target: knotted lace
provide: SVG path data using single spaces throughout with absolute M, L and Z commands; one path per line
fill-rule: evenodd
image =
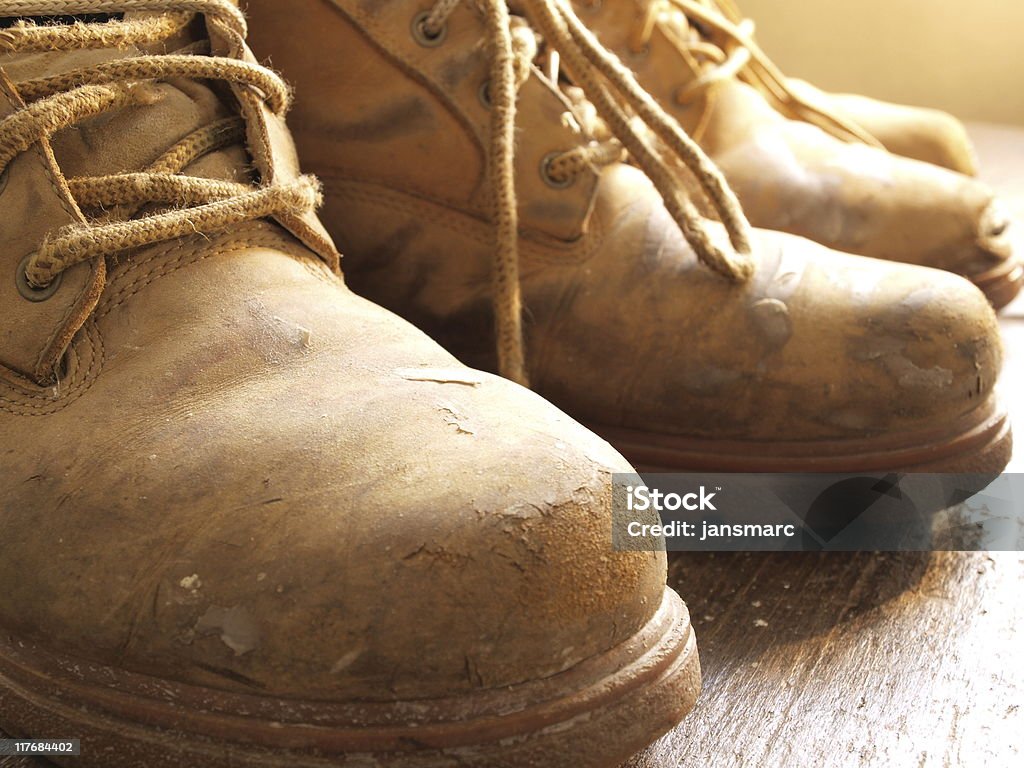
M 877 139 L 857 124 L 819 103 L 813 103 L 792 88 L 787 78 L 754 40 L 755 23 L 742 15 L 734 0 L 647 0 L 642 14 L 631 33 L 630 47 L 633 53 L 640 54 L 647 50 L 654 29 L 658 26 L 698 76 L 676 92 L 675 99 L 682 105 L 690 103 L 717 83 L 736 78 L 753 86 L 766 96 L 778 110 L 789 117 L 815 125 L 840 140 L 858 142 L 881 148 Z M 577 0 L 585 6 L 595 6 L 603 0 Z M 694 137 L 700 141 L 700 127 Z
M 590 163 L 603 164 L 617 160 L 624 148 L 654 183 L 668 210 L 702 263 L 729 279 L 743 281 L 753 273 L 750 228 L 734 195 L 716 166 L 638 84 L 631 73 L 603 48 L 573 13 L 567 0 L 518 0 L 516 5 L 572 80 L 593 107 L 607 136 L 601 141 L 563 153 L 549 162 L 547 171 L 555 180 L 569 178 Z M 518 219 L 514 175 L 514 139 L 517 92 L 530 75 L 536 50 L 518 22 L 513 24 L 506 0 L 478 0 L 473 4 L 483 10 L 491 56 L 489 99 L 492 105 L 488 170 L 492 193 L 493 219 L 497 235 L 493 279 L 499 370 L 505 377 L 528 384 L 524 350 L 518 252 Z M 727 233 L 728 242 L 722 242 L 691 200 L 675 169 L 678 160 L 689 170 Z M 422 22 L 422 32 L 429 39 L 441 39 L 448 18 L 462 0 L 437 0 Z
M 183 175 L 181 171 L 206 154 L 240 143 L 246 138 L 243 118 L 231 116 L 200 127 L 163 153 L 150 167 L 138 172 L 68 179 L 68 186 L 79 207 L 95 212 L 87 224 L 74 224 L 49 234 L 28 263 L 25 276 L 30 286 L 42 289 L 75 264 L 187 235 L 223 231 L 240 223 L 273 215 L 304 212 L 318 206 L 320 195 L 316 180 L 307 176 L 290 183 L 258 186 Z M 152 83 L 173 78 L 220 81 L 247 87 L 279 115 L 289 107 L 289 90 L 273 71 L 235 58 L 210 55 L 210 42 L 202 41 L 166 55 L 133 55 L 56 75 L 21 82 L 15 87 L 27 106 L 0 120 L 0 172 L 36 142 L 90 118 L 128 106 L 143 105 L 154 98 Z M 241 12 L 226 0 L 18 0 L 4 3 L 2 15 L 24 17 L 73 16 L 146 12 L 144 16 L 105 21 L 39 25 L 23 17 L 0 33 L 0 52 L 24 53 L 119 48 L 163 42 L 180 33 L 200 15 L 229 39 L 241 42 L 247 32 Z

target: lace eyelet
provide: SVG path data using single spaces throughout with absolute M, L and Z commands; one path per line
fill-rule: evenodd
M 485 80 L 480 86 L 478 90 L 478 98 L 480 103 L 485 109 L 490 110 L 493 105 L 490 88 L 491 83 L 490 80 Z
M 8 181 L 8 176 L 9 166 L 0 171 L 0 194 L 2 194 L 6 188 Z
M 448 31 L 447 24 L 434 34 L 430 34 L 426 28 L 426 22 L 430 15 L 426 10 L 416 15 L 413 19 L 411 25 L 411 32 L 414 39 L 418 44 L 424 47 L 437 47 L 441 45 L 447 37 Z
M 565 189 L 575 184 L 576 176 L 571 176 L 563 180 L 560 180 L 553 177 L 551 167 L 552 163 L 564 153 L 561 152 L 553 152 L 546 155 L 541 162 L 540 170 L 542 179 L 547 185 L 555 189 Z
M 45 301 L 52 297 L 58 290 L 62 281 L 62 274 L 58 274 L 47 286 L 36 288 L 29 283 L 27 275 L 27 269 L 30 261 L 35 254 L 31 253 L 19 263 L 16 274 L 16 286 L 19 293 L 23 298 L 31 302 L 36 303 Z

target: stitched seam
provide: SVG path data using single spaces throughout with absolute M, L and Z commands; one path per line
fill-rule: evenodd
M 145 273 L 123 287 L 111 297 L 112 301 L 96 314 L 97 319 L 102 319 L 112 311 L 121 306 L 153 282 L 186 266 L 204 261 L 209 258 L 224 255 L 253 247 L 281 247 L 283 238 L 275 233 L 269 232 L 256 237 L 249 237 L 243 240 L 232 238 L 223 242 L 216 247 L 199 250 L 190 250 L 177 256 L 174 260 Z M 181 244 L 175 248 L 183 250 L 187 244 Z M 295 254 L 287 253 L 293 258 L 298 258 Z
M 136 283 L 144 277 L 159 269 L 154 263 L 167 257 L 174 252 L 193 248 L 197 245 L 196 238 L 180 238 L 170 242 L 163 243 L 149 251 L 141 260 L 133 259 L 112 279 L 108 280 L 108 292 L 101 300 L 96 309 L 96 317 L 102 320 L 120 301 L 120 297 Z M 220 247 L 230 236 L 224 233 L 214 239 L 215 247 Z M 183 261 L 186 257 L 180 255 L 177 261 Z M 117 304 L 111 304 L 117 300 Z
M 152 267 L 153 262 L 165 257 L 174 251 L 196 246 L 199 237 L 205 244 L 219 246 L 229 238 L 238 239 L 245 232 L 257 230 L 265 235 L 270 226 L 260 221 L 252 221 L 232 232 L 223 231 L 210 237 L 203 236 L 178 238 L 172 241 L 167 241 L 147 247 L 141 252 L 145 255 L 141 259 L 133 258 L 125 260 L 123 268 L 108 280 L 108 289 L 124 283 L 126 277 L 148 269 Z M 105 299 L 100 301 L 100 307 L 104 307 L 106 303 Z
M 300 262 L 301 266 L 311 275 L 326 284 L 336 284 L 338 277 L 320 260 L 315 261 L 303 258 Z
M 0 395 L 0 410 L 18 416 L 43 416 L 58 412 L 78 400 L 91 386 L 102 367 L 105 351 L 102 335 L 96 325 L 91 321 L 83 327 L 87 329 L 81 343 L 87 344 L 90 355 L 87 366 L 81 366 L 82 374 L 70 383 L 64 394 L 55 399 L 51 396 L 38 392 L 19 392 L 15 398 Z M 17 391 L 17 385 L 4 381 L 0 386 Z M 78 355 L 78 350 L 74 349 L 73 354 Z M 37 404 L 31 400 L 44 401 Z
M 445 211 L 444 207 L 430 200 L 390 189 L 371 189 L 360 183 L 329 173 L 320 175 L 329 193 L 338 197 L 375 203 L 402 212 L 415 218 L 421 218 L 426 209 L 432 223 L 442 223 L 450 229 L 466 236 L 481 246 L 493 246 L 493 240 L 470 222 L 475 222 L 485 228 L 491 228 L 489 223 L 468 213 Z M 520 251 L 525 260 L 552 265 L 582 264 L 590 259 L 604 242 L 604 229 L 600 224 L 600 216 L 592 213 L 593 230 L 568 246 L 557 243 L 548 243 L 536 237 L 520 239 Z M 544 251 L 557 250 L 557 255 L 547 255 Z

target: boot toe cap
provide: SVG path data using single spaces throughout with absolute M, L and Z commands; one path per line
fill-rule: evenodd
M 232 365 L 196 367 L 191 334 L 201 346 L 210 335 L 200 323 L 169 342 L 154 336 L 145 351 L 158 360 L 166 347 L 173 394 L 137 411 L 145 427 L 126 436 L 102 413 L 82 417 L 80 426 L 105 446 L 101 462 L 95 452 L 48 451 L 46 438 L 24 451 L 25 459 L 44 480 L 14 490 L 4 507 L 11 548 L 0 564 L 0 573 L 19 583 L 2 607 L 4 628 L 45 641 L 60 652 L 182 683 L 232 690 L 331 700 L 450 696 L 469 689 L 509 685 L 557 673 L 626 639 L 646 623 L 661 604 L 665 575 L 664 553 L 611 551 L 611 474 L 632 469 L 610 446 L 528 390 L 462 366 L 419 333 L 387 312 L 352 297 L 345 304 L 329 285 L 311 289 L 302 304 L 278 302 L 287 285 L 263 293 L 270 311 L 317 331 L 296 369 L 286 355 L 234 357 Z M 101 387 L 128 412 L 150 396 L 129 386 L 134 371 L 128 358 Z M 259 318 L 232 326 L 242 350 L 261 343 Z M 357 328 L 375 343 L 357 354 L 342 328 Z M 43 508 L 51 510 L 45 526 L 24 524 L 24 518 Z M 12 576 L 32 570 L 31 585 Z M 54 551 L 55 530 L 66 536 Z M 189 378 L 174 376 L 179 363 Z M 50 552 L 41 568 L 38 552 Z

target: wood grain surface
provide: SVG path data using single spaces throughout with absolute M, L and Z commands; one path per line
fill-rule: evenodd
M 709 554 L 680 556 L 670 563 L 670 582 L 687 600 L 696 626 L 704 673 L 704 692 L 695 710 L 682 724 L 628 763 L 629 768 L 674 768 L 678 766 L 815 766 L 1001 767 L 1024 765 L 1024 664 L 1021 631 L 1024 618 L 1024 557 L 1019 553 L 952 553 L 928 554 L 816 553 L 796 554 Z M 1024 132 L 991 126 L 973 126 L 985 177 L 998 187 L 1024 227 Z M 1008 356 L 1001 386 L 1019 425 L 1024 423 L 1024 303 L 1021 299 L 1002 315 Z M 0 757 L 0 768 L 42 768 L 46 762 Z M 1019 451 L 1010 469 L 1024 472 L 1024 451 Z M 572 768 L 571 758 L 551 768 Z
M 739 553 L 681 557 L 672 563 L 671 582 L 687 599 L 694 617 L 705 676 L 703 693 L 694 712 L 681 726 L 629 763 L 632 768 L 665 768 L 672 766 L 1012 766 L 1024 760 L 1024 678 L 1018 629 L 1024 616 L 1020 594 L 1024 565 L 1021 553 L 854 554 L 842 553 L 756 554 Z

